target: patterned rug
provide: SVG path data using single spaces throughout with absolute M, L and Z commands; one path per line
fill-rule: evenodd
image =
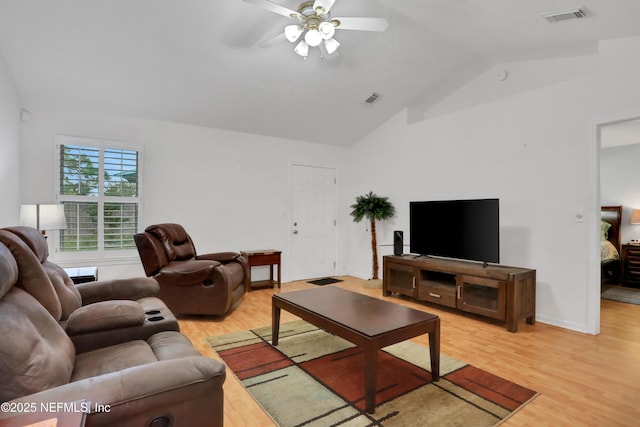
M 601 298 L 615 301 L 633 304 L 640 305 L 640 290 L 623 288 L 613 287 L 606 290 L 601 294 Z
M 407 340 L 385 348 L 379 354 L 376 405 L 375 415 L 364 412 L 364 381 L 362 353 L 350 343 L 303 321 L 294 321 L 280 325 L 280 341 L 277 347 L 270 346 L 271 326 L 207 338 L 207 342 L 220 356 L 249 392 L 277 424 L 282 427 L 347 425 L 352 426 L 468 426 L 478 427 L 497 425 L 534 398 L 537 393 L 441 353 L 441 380 L 436 382 L 431 382 L 429 348 Z

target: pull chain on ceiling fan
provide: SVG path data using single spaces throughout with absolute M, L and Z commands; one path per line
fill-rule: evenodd
M 279 40 L 282 36 L 292 43 L 297 43 L 294 49 L 295 52 L 306 60 L 309 53 L 310 47 L 318 47 L 321 51 L 321 57 L 335 53 L 341 44 L 334 38 L 335 30 L 385 31 L 388 26 L 387 20 L 383 18 L 359 17 L 347 17 L 331 18 L 330 12 L 336 0 L 324 0 L 306 1 L 300 4 L 296 11 L 268 0 L 243 0 L 247 3 L 253 4 L 280 15 L 295 19 L 298 23 L 285 26 L 284 33 L 258 44 L 262 47 L 270 46 L 273 40 Z

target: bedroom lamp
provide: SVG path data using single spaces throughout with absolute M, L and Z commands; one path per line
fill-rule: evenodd
M 21 205 L 20 216 L 20 225 L 33 227 L 41 231 L 43 235 L 46 235 L 46 230 L 59 230 L 67 228 L 66 220 L 64 212 L 64 206 L 61 204 L 28 204 L 26 205 Z
M 633 209 L 631 214 L 631 218 L 630 223 L 633 224 L 640 224 L 640 209 Z

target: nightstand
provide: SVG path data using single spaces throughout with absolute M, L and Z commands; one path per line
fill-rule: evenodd
M 640 287 L 640 245 L 634 244 L 623 244 L 621 253 L 622 275 L 622 283 L 628 286 Z

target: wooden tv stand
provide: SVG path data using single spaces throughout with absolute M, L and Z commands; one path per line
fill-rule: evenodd
M 412 255 L 383 256 L 383 295 L 388 296 L 394 293 L 411 297 L 420 301 L 434 303 L 506 322 L 506 329 L 511 332 L 517 331 L 519 321 L 523 319 L 529 324 L 535 324 L 536 270 L 529 269 L 478 263 L 473 262 Z

